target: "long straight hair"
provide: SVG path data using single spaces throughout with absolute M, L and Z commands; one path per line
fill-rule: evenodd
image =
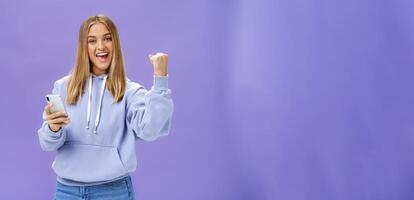
M 91 73 L 91 63 L 88 52 L 88 48 L 87 37 L 91 26 L 97 23 L 101 23 L 105 25 L 111 34 L 113 45 L 113 54 L 109 70 L 106 87 L 109 90 L 113 97 L 115 102 L 121 101 L 125 93 L 126 87 L 126 80 L 125 67 L 121 49 L 119 35 L 115 25 L 111 19 L 104 15 L 100 14 L 101 15 L 92 16 L 85 20 L 80 27 L 75 64 L 70 74 L 67 86 L 67 103 L 71 105 L 76 104 L 80 96 L 84 94 L 85 90 L 85 85 Z

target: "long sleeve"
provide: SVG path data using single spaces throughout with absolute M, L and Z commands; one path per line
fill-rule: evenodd
M 63 126 L 58 132 L 55 132 L 51 131 L 47 123 L 46 119 L 44 119 L 43 123 L 41 127 L 38 131 L 39 140 L 41 148 L 45 151 L 55 151 L 61 147 L 64 143 L 66 138 L 66 134 L 65 129 Z M 54 82 L 54 87 L 52 93 L 55 94 L 59 94 L 59 86 L 58 82 Z
M 168 135 L 170 130 L 172 113 L 173 113 L 173 102 L 170 95 L 171 91 L 168 87 L 168 77 L 158 76 L 154 76 L 154 84 L 150 91 L 148 91 L 142 87 L 134 89 L 127 106 L 127 124 L 130 130 L 132 130 L 136 136 L 140 139 L 148 141 L 152 141 L 158 138 L 158 137 Z

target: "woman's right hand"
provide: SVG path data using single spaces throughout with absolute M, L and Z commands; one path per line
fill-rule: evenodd
M 53 113 L 52 114 L 51 109 L 53 105 L 50 103 L 49 103 L 45 106 L 44 111 L 45 115 L 46 114 L 45 118 L 46 118 L 49 128 L 51 131 L 55 132 L 59 131 L 62 127 L 67 125 L 70 121 L 70 120 L 66 112 L 62 111 Z

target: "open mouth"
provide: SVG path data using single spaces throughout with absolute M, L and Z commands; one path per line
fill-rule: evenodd
M 109 53 L 105 52 L 101 52 L 103 53 L 97 53 L 96 56 L 97 59 L 102 62 L 106 62 L 108 59 Z

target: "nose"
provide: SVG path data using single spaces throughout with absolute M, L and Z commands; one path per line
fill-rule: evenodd
M 104 46 L 103 41 L 102 40 L 98 40 L 97 44 L 98 42 L 97 46 L 98 50 L 103 50 Z

